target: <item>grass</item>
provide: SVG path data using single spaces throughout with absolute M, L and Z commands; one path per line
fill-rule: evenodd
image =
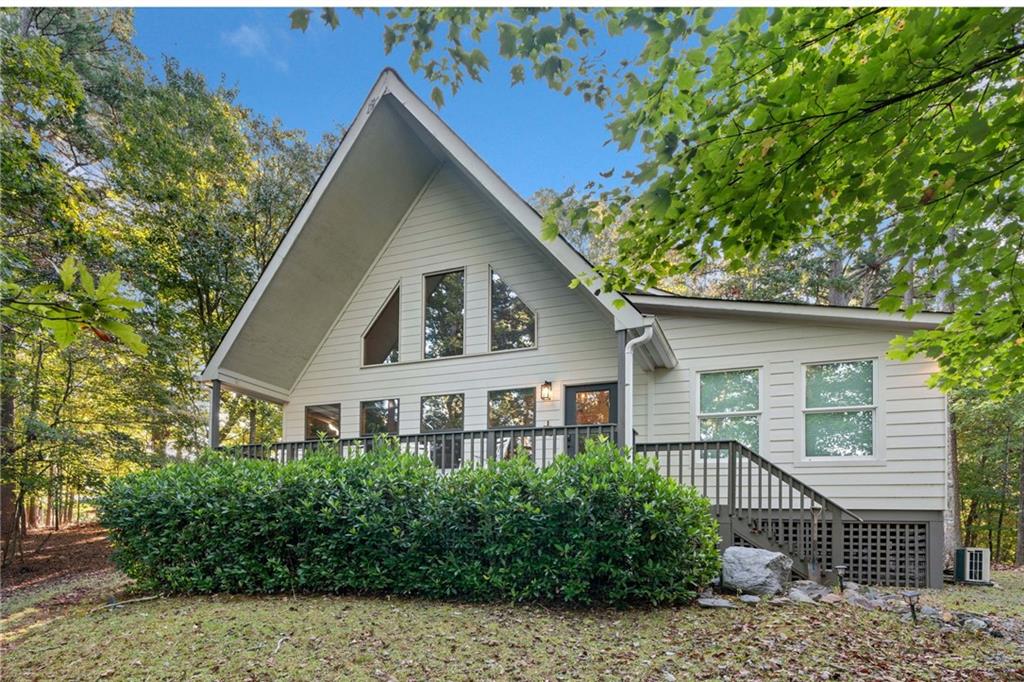
M 732 610 L 703 610 L 695 608 L 609 609 L 566 609 L 537 606 L 464 604 L 360 596 L 171 597 L 93 611 L 124 585 L 109 577 L 84 599 L 60 609 L 43 609 L 49 618 L 22 619 L 22 626 L 8 632 L 15 611 L 4 621 L 3 679 L 196 679 L 297 680 L 320 679 L 733 679 L 744 674 L 753 679 L 1024 679 L 1024 653 L 1009 642 L 966 632 L 943 632 L 928 623 L 912 628 L 890 613 L 866 611 L 853 606 L 761 605 Z
M 1024 570 L 993 571 L 994 587 L 968 585 L 948 586 L 941 590 L 930 590 L 922 594 L 922 602 L 945 610 L 967 612 L 977 614 L 1016 618 L 1024 618 Z

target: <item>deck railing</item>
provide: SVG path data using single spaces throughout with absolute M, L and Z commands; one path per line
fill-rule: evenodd
M 531 456 L 538 467 L 545 467 L 560 453 L 574 454 L 582 450 L 588 440 L 603 437 L 615 442 L 618 428 L 614 424 L 596 425 L 518 427 L 483 430 L 409 434 L 390 436 L 397 439 L 403 450 L 430 458 L 440 470 L 450 470 L 467 466 L 485 466 L 490 462 L 508 458 L 521 450 Z M 272 459 L 282 463 L 300 459 L 306 454 L 318 448 L 332 448 L 343 456 L 367 451 L 373 448 L 376 441 L 375 436 L 237 446 L 225 449 L 247 458 Z
M 730 545 L 736 536 L 754 545 L 785 552 L 798 562 L 797 571 L 812 579 L 819 579 L 823 570 L 844 563 L 844 518 L 861 519 L 803 481 L 735 441 L 646 443 L 636 445 L 636 453 L 655 458 L 663 475 L 694 487 L 710 500 L 719 518 L 723 540 Z

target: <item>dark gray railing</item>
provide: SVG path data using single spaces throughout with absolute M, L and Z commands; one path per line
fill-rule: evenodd
M 645 443 L 635 445 L 636 454 L 655 458 L 663 475 L 694 487 L 712 502 L 719 518 L 723 540 L 731 545 L 734 533 L 755 544 L 783 551 L 802 563 L 800 571 L 817 580 L 822 568 L 843 564 L 843 518 L 862 519 L 788 472 L 735 441 L 701 442 Z M 831 536 L 826 543 L 822 525 L 826 522 L 831 524 Z
M 587 440 L 603 437 L 615 442 L 617 434 L 616 424 L 596 425 L 520 427 L 470 431 L 423 433 L 390 436 L 397 439 L 403 451 L 429 457 L 440 470 L 450 470 L 465 466 L 484 466 L 489 462 L 509 458 L 521 449 L 532 457 L 537 466 L 544 467 L 551 463 L 556 455 L 562 453 L 574 454 L 582 450 Z M 331 448 L 343 456 L 367 451 L 374 447 L 375 437 L 362 437 L 236 446 L 224 449 L 245 458 L 271 459 L 282 463 L 298 459 L 318 448 Z

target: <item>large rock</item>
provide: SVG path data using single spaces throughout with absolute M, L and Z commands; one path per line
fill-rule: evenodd
M 734 546 L 726 549 L 723 554 L 722 584 L 724 588 L 743 593 L 761 595 L 774 595 L 782 592 L 789 581 L 792 567 L 792 560 L 784 554 L 761 549 Z

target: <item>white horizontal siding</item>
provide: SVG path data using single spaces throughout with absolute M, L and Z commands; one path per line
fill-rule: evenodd
M 400 399 L 400 428 L 403 433 L 419 432 L 420 397 L 443 393 L 465 393 L 465 428 L 486 428 L 486 392 L 494 389 L 536 387 L 548 379 L 554 383 L 553 401 L 538 401 L 537 424 L 564 424 L 563 386 L 617 379 L 617 346 L 612 321 L 584 291 L 567 288 L 571 277 L 562 271 L 538 245 L 530 242 L 452 166 L 446 166 L 431 180 L 294 387 L 284 411 L 284 440 L 298 440 L 304 437 L 304 406 L 325 403 L 341 403 L 343 435 L 352 436 L 359 432 L 358 402 L 386 398 Z M 466 356 L 431 360 L 423 360 L 422 310 L 424 273 L 464 268 L 466 273 Z M 498 353 L 489 353 L 489 266 L 494 268 L 538 315 L 538 349 Z M 361 367 L 361 336 L 396 283 L 400 283 L 400 362 L 390 366 Z M 338 267 L 344 267 L 345 254 L 338 254 Z
M 640 442 L 688 441 L 696 439 L 695 377 L 697 372 L 758 366 L 763 376 L 761 453 L 851 509 L 942 510 L 945 505 L 946 438 L 944 397 L 925 383 L 936 368 L 931 360 L 895 361 L 884 357 L 894 333 L 869 327 L 844 325 L 830 326 L 800 322 L 661 314 L 659 320 L 680 361 L 675 369 L 644 373 L 654 384 L 653 389 L 644 388 L 643 417 L 636 420 Z M 800 454 L 802 421 L 801 373 L 806 362 L 875 358 L 878 368 L 876 428 L 880 431 L 881 450 L 878 461 L 808 461 Z

